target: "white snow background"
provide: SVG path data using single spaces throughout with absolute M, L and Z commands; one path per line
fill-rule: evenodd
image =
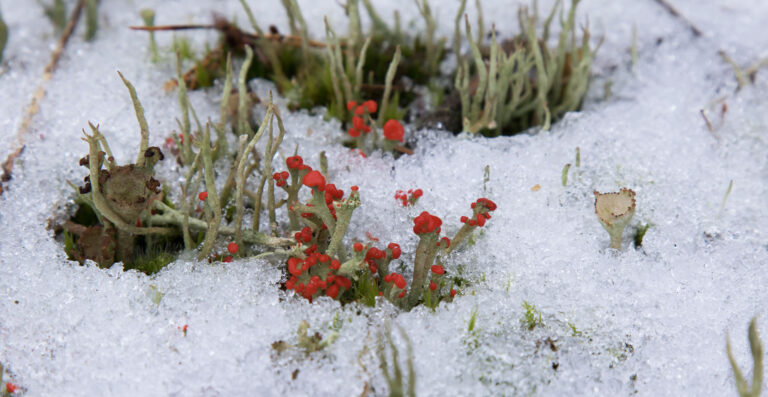
M 412 343 L 418 396 L 473 395 L 736 396 L 724 345 L 729 332 L 738 361 L 748 373 L 752 364 L 746 341 L 747 322 L 757 314 L 761 331 L 768 336 L 768 233 L 768 70 L 759 71 L 754 85 L 737 92 L 734 72 L 717 54 L 722 48 L 744 67 L 768 55 L 768 3 L 761 1 L 669 1 L 705 33 L 699 38 L 652 0 L 583 1 L 577 20 L 589 24 L 595 42 L 604 36 L 593 70 L 594 80 L 583 110 L 568 115 L 547 131 L 490 139 L 408 129 L 406 137 L 416 145 L 416 154 L 395 159 L 377 153 L 363 160 L 339 145 L 343 135 L 336 122 L 324 122 L 320 116 L 283 111 L 288 132 L 281 150 L 290 155 L 296 142 L 309 165 L 318 166 L 318 151 L 328 152 L 331 181 L 344 190 L 359 184 L 363 205 L 355 213 L 348 237 L 364 239 L 366 231 L 386 242 L 397 241 L 410 254 L 418 242 L 410 220 L 424 209 L 443 218 L 445 233 L 453 235 L 475 198 L 487 196 L 500 206 L 475 245 L 454 256 L 445 267 L 455 273 L 461 264 L 472 283 L 451 303 L 401 313 L 384 301 L 373 308 L 321 299 L 314 303 L 280 291 L 281 264 L 249 259 L 211 265 L 183 257 L 152 277 L 115 266 L 106 270 L 69 261 L 48 227 L 51 219 L 72 213 L 73 193 L 66 181 L 80 182 L 86 171 L 76 163 L 88 150 L 80 135 L 89 120 L 100 124 L 120 164 L 135 158 L 139 133 L 129 96 L 115 72 L 119 69 L 136 87 L 150 124 L 151 144 L 159 146 L 174 128 L 179 112 L 175 93 L 163 93 L 162 84 L 175 73 L 172 57 L 150 63 L 147 34 L 128 30 L 127 25 L 140 25 L 139 8 L 155 8 L 157 24 L 208 22 L 213 11 L 247 24 L 238 1 L 102 0 L 97 40 L 85 43 L 80 24 L 47 88 L 8 189 L 0 200 L 0 362 L 6 366 L 6 378 L 23 386 L 26 396 L 106 396 L 361 395 L 367 386 L 372 395 L 387 395 L 376 352 L 377 335 L 387 319 L 403 329 Z M 34 0 L 0 0 L 11 34 L 0 71 L 0 158 L 13 151 L 16 132 L 56 41 L 52 27 Z M 608 250 L 608 237 L 594 215 L 592 190 L 615 191 L 623 186 L 636 190 L 638 207 L 633 223 L 651 223 L 642 248 L 634 249 L 626 235 L 624 252 Z M 296 351 L 277 355 L 270 345 L 279 339 L 294 343 L 299 322 L 308 320 L 312 331 L 328 335 L 335 319 L 340 337 L 328 350 L 307 355 Z M 313 37 L 322 38 L 322 16 L 327 14 L 339 31 L 347 28 L 341 7 L 333 0 L 299 1 Z M 494 22 L 502 38 L 517 32 L 517 1 L 481 1 L 487 28 Z M 374 1 L 383 17 L 398 9 L 409 31 L 421 30 L 424 24 L 411 0 Z M 279 2 L 250 1 L 260 25 L 289 30 Z M 200 118 L 217 117 L 220 87 L 189 94 Z M 458 1 L 431 2 L 444 34 L 451 37 Z M 426 192 L 416 207 L 405 209 L 393 198 L 395 190 L 417 187 Z M 530 331 L 522 324 L 524 300 L 541 311 L 543 325 Z M 215 32 L 186 32 L 198 54 L 218 37 Z M 561 168 L 574 160 L 576 146 L 581 149 L 581 168 L 572 167 L 567 187 L 561 186 Z M 161 166 L 162 181 L 176 187 L 179 179 L 171 160 Z M 639 62 L 631 68 L 632 27 L 637 27 Z M 403 365 L 407 346 L 397 330 L 394 336 Z M 158 306 L 150 299 L 151 284 L 165 295 Z M 162 50 L 170 45 L 172 33 L 156 34 Z M 699 109 L 705 109 L 716 129 L 708 132 Z M 613 95 L 605 100 L 603 86 L 610 79 Z M 484 191 L 483 168 L 490 165 L 490 179 Z M 271 84 L 255 84 L 262 98 Z M 475 330 L 468 332 L 468 322 L 476 310 Z M 734 189 L 721 209 L 730 179 Z M 727 103 L 728 112 L 720 118 L 721 103 Z M 468 10 L 472 22 L 477 14 L 471 3 Z M 186 337 L 177 327 L 189 324 Z

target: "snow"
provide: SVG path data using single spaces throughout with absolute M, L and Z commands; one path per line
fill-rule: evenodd
M 344 190 L 359 184 L 363 205 L 356 211 L 348 235 L 364 240 L 366 231 L 385 242 L 398 241 L 408 264 L 417 242 L 410 219 L 424 210 L 442 217 L 446 234 L 452 235 L 476 197 L 489 197 L 500 206 L 475 245 L 454 255 L 445 266 L 472 281 L 452 303 L 402 313 L 384 301 L 371 308 L 321 299 L 313 304 L 278 290 L 282 275 L 277 264 L 249 258 L 212 266 L 186 255 L 153 277 L 115 267 L 105 270 L 68 261 L 48 225 L 73 210 L 72 192 L 65 181 L 80 181 L 85 172 L 76 163 L 88 148 L 79 138 L 88 121 L 100 123 L 120 164 L 135 158 L 138 129 L 129 98 L 115 70 L 132 81 L 147 112 L 152 144 L 159 145 L 173 131 L 179 113 L 175 94 L 162 92 L 162 84 L 175 70 L 171 59 L 151 64 L 145 35 L 125 28 L 141 22 L 137 10 L 147 7 L 157 10 L 156 23 L 206 22 L 213 11 L 246 22 L 238 1 L 200 2 L 160 1 L 102 1 L 98 40 L 88 44 L 77 30 L 50 82 L 9 188 L 0 203 L 0 299 L 0 359 L 10 379 L 24 387 L 27 396 L 158 395 L 360 395 L 368 387 L 375 396 L 387 393 L 376 352 L 377 334 L 388 320 L 405 331 L 412 343 L 418 395 L 736 395 L 724 339 L 730 332 L 738 362 L 749 372 L 752 365 L 745 337 L 747 322 L 757 314 L 764 334 L 767 306 L 768 128 L 765 69 L 758 72 L 755 84 L 737 92 L 734 74 L 717 53 L 722 48 L 744 67 L 767 55 L 768 35 L 760 24 L 768 18 L 768 5 L 758 1 L 674 1 L 678 10 L 705 33 L 700 39 L 653 1 L 583 2 L 579 20 L 588 21 L 594 38 L 605 37 L 594 66 L 595 78 L 584 110 L 553 124 L 552 130 L 490 140 L 408 128 L 405 136 L 416 144 L 416 154 L 397 159 L 377 153 L 364 160 L 338 145 L 343 134 L 337 124 L 309 114 L 283 112 L 288 133 L 278 162 L 291 154 L 295 143 L 311 165 L 318 165 L 317 152 L 327 151 L 331 180 Z M 36 2 L 0 0 L 11 34 L 0 71 L 0 156 L 10 152 L 26 106 L 40 80 L 56 39 Z M 594 215 L 592 190 L 616 191 L 623 186 L 638 192 L 634 223 L 652 224 L 639 250 L 627 243 L 621 254 L 608 249 L 608 237 Z M 296 329 L 303 319 L 324 336 L 337 329 L 339 337 L 329 349 L 307 355 L 297 350 L 278 354 L 270 346 L 278 340 L 296 344 Z M 324 14 L 344 29 L 344 15 L 335 2 L 299 1 L 313 36 L 321 38 Z M 502 35 L 516 32 L 516 8 L 500 0 L 482 2 L 486 26 L 494 22 Z M 374 2 L 383 17 L 398 9 L 410 30 L 423 26 L 410 0 Z M 189 94 L 199 117 L 218 117 L 218 90 Z M 282 7 L 275 3 L 257 10 L 258 21 L 287 29 Z M 414 208 L 401 208 L 393 198 L 395 190 L 419 187 L 425 194 Z M 443 34 L 451 34 L 457 4 L 434 5 Z M 530 330 L 522 324 L 525 300 L 542 313 L 543 325 Z M 214 32 L 187 33 L 196 50 L 217 39 Z M 561 168 L 574 160 L 577 146 L 581 153 L 581 167 L 572 166 L 566 188 L 561 185 Z M 637 27 L 639 60 L 633 68 L 629 51 L 633 26 Z M 160 174 L 175 186 L 175 166 L 165 161 Z M 404 366 L 405 342 L 395 330 L 394 337 Z M 716 130 L 707 130 L 699 109 L 705 109 Z M 172 35 L 157 34 L 160 47 L 168 47 Z M 613 82 L 612 97 L 604 99 L 604 83 Z M 723 198 L 731 180 L 734 187 L 723 207 Z M 490 167 L 490 181 L 483 183 L 484 166 Z M 476 325 L 470 333 L 467 326 L 476 311 Z M 158 305 L 153 300 L 154 290 L 164 294 Z M 727 103 L 727 113 L 720 118 L 721 103 Z M 258 84 L 260 96 L 268 85 Z

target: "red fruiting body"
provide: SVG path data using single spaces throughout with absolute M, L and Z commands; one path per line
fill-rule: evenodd
M 291 175 L 286 171 L 282 171 L 284 172 L 277 172 L 273 174 L 273 178 L 276 182 L 276 185 L 279 187 L 285 186 L 287 181 L 287 178 Z
M 413 191 L 412 197 L 417 198 L 421 197 L 423 194 L 423 193 L 422 189 L 417 189 Z
M 205 201 L 207 199 L 208 195 L 207 191 L 202 191 L 204 192 L 199 193 L 198 197 L 200 201 Z
M 365 107 L 361 105 L 362 106 L 357 106 L 355 109 L 355 114 L 359 116 L 364 114 L 365 112 Z
M 303 271 L 302 267 L 302 263 L 301 259 L 293 257 L 291 257 L 288 261 L 288 269 L 290 274 L 297 277 L 301 275 Z
M 426 210 L 419 215 L 419 216 L 414 219 L 414 226 L 413 230 L 415 234 L 421 234 L 435 232 L 439 233 L 441 229 L 440 227 L 442 223 L 440 218 L 430 214 Z
M 371 100 L 364 101 L 362 105 L 366 107 L 366 108 L 369 113 L 373 113 L 377 112 L 377 104 L 375 101 Z
M 334 184 L 327 184 L 325 187 L 325 200 L 326 204 L 331 204 L 334 200 L 338 200 L 342 199 L 344 194 L 343 190 L 337 189 Z
M 303 164 L 303 160 L 301 156 L 291 156 L 286 159 L 286 165 L 287 165 L 289 169 L 299 169 Z
M 352 186 L 350 189 L 353 191 L 358 191 L 359 189 L 359 187 L 355 185 L 356 186 Z
M 359 252 L 361 252 L 364 248 L 363 244 L 358 242 L 355 242 L 353 246 L 354 251 Z
M 441 275 L 445 273 L 444 268 L 440 265 L 435 265 L 431 266 L 431 271 L 436 274 Z
M 346 103 L 346 107 L 349 112 L 357 106 L 357 102 L 355 101 L 349 101 Z
M 325 179 L 319 171 L 314 170 L 311 171 L 303 177 L 302 182 L 305 186 L 312 188 L 316 188 L 321 191 L 323 191 L 325 187 Z
M 307 243 L 311 241 L 312 237 L 312 230 L 308 226 L 303 228 L 300 232 L 297 232 L 293 235 L 297 242 L 302 243 Z
M 497 207 L 497 205 L 492 201 L 486 198 L 481 198 L 477 199 L 476 203 L 481 204 L 490 211 L 494 211 Z
M 365 124 L 364 120 L 360 117 L 358 116 L 354 116 L 352 122 L 353 120 L 353 124 L 354 128 L 356 128 L 363 131 Z
M 466 216 L 461 216 L 460 221 L 461 223 L 465 223 L 470 219 Z
M 406 286 L 406 281 L 404 277 L 398 274 L 395 274 L 394 280 L 395 286 L 396 286 L 401 289 L 404 289 Z
M 429 289 L 433 291 L 437 289 L 437 285 L 434 281 L 430 281 Z
M 378 259 L 382 259 L 386 257 L 386 252 L 382 251 L 375 247 L 371 247 L 367 252 L 365 258 L 365 260 Z
M 233 258 L 232 256 L 227 256 L 225 257 L 224 257 L 222 261 L 227 263 L 232 262 Z
M 361 135 L 361 131 L 358 129 L 354 127 L 351 127 L 348 131 L 348 133 L 351 137 L 356 138 L 360 136 Z
M 398 259 L 401 255 L 401 247 L 397 244 L 393 242 L 388 245 L 388 247 L 391 251 L 392 255 L 392 259 Z
M 371 262 L 369 262 L 369 269 L 373 275 L 374 274 L 377 273 L 378 269 L 378 267 L 375 263 Z
M 404 290 L 397 296 L 400 298 L 404 298 L 405 296 L 405 290 Z
M 442 237 L 441 239 L 445 244 L 445 248 L 449 248 L 451 243 L 450 239 L 447 237 Z
M 329 267 L 334 270 L 338 270 L 340 268 L 341 264 L 339 260 L 335 259 L 333 259 Z
M 7 391 L 12 394 L 18 389 L 18 386 L 10 382 L 7 382 L 5 386 Z
M 455 289 L 451 289 L 450 292 L 451 297 L 454 297 L 456 294 L 457 293 Z
M 383 134 L 386 139 L 393 141 L 397 141 L 402 142 L 404 134 L 404 129 L 401 123 L 397 120 L 391 119 L 384 124 L 383 130 Z
M 227 246 L 227 250 L 232 254 L 234 254 L 238 252 L 239 248 L 238 244 L 237 244 L 234 242 L 230 242 Z
M 336 299 L 339 293 L 339 286 L 335 284 L 333 284 L 326 289 L 326 295 L 332 298 L 332 299 Z
M 343 288 L 347 289 L 351 288 L 351 281 L 347 278 L 343 276 L 337 276 L 334 281 L 336 285 L 337 285 Z

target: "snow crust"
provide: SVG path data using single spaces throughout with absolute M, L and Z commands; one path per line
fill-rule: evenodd
M 208 21 L 212 12 L 246 21 L 237 1 L 102 1 L 98 40 L 87 44 L 78 29 L 50 83 L 10 186 L 0 200 L 0 330 L 0 362 L 28 396 L 241 395 L 359 395 L 368 388 L 374 395 L 387 395 L 376 352 L 377 334 L 388 320 L 405 331 L 412 344 L 418 396 L 463 395 L 736 395 L 725 351 L 725 336 L 730 332 L 738 362 L 752 369 L 744 332 L 750 318 L 757 315 L 766 336 L 768 265 L 768 121 L 765 70 L 758 72 L 755 85 L 736 92 L 734 73 L 716 52 L 722 48 L 745 67 L 766 55 L 768 6 L 762 1 L 674 1 L 679 10 L 706 34 L 696 39 L 685 25 L 651 1 L 584 1 L 578 19 L 589 22 L 594 41 L 604 37 L 594 68 L 595 79 L 583 111 L 568 115 L 547 131 L 490 140 L 407 128 L 407 138 L 416 145 L 416 154 L 395 159 L 377 153 L 364 160 L 341 147 L 339 125 L 305 113 L 284 114 L 288 133 L 279 162 L 298 144 L 308 162 L 317 166 L 319 150 L 328 153 L 330 179 L 344 190 L 359 184 L 363 205 L 356 212 L 348 236 L 365 240 L 365 232 L 413 252 L 417 243 L 410 220 L 424 209 L 441 217 L 450 236 L 477 197 L 489 197 L 500 207 L 474 246 L 456 254 L 445 266 L 472 281 L 453 303 L 403 313 L 382 301 L 374 309 L 322 299 L 313 304 L 278 290 L 282 275 L 278 263 L 249 259 L 211 266 L 184 256 L 154 277 L 123 271 L 119 264 L 106 271 L 68 261 L 48 224 L 73 210 L 73 194 L 66 181 L 80 181 L 85 174 L 76 162 L 88 149 L 79 137 L 88 120 L 100 123 L 120 164 L 135 158 L 138 129 L 129 98 L 115 70 L 132 81 L 146 110 L 154 145 L 160 145 L 175 127 L 178 110 L 175 94 L 162 92 L 162 84 L 174 71 L 172 59 L 150 63 L 146 36 L 126 28 L 140 23 L 139 8 L 155 8 L 158 24 Z M 0 156 L 10 152 L 26 105 L 38 83 L 56 39 L 36 2 L 0 0 L 11 34 L 0 73 Z M 639 250 L 627 242 L 622 254 L 608 249 L 609 238 L 594 215 L 592 190 L 616 191 L 623 186 L 638 192 L 635 223 L 652 224 Z M 325 336 L 336 329 L 340 338 L 327 350 L 309 355 L 294 351 L 278 355 L 270 345 L 279 340 L 294 343 L 301 320 Z M 343 11 L 332 1 L 299 1 L 313 36 L 321 37 L 324 14 L 345 30 Z M 503 0 L 482 2 L 486 25 L 494 22 L 502 37 L 517 32 L 516 7 Z M 374 1 L 383 17 L 398 9 L 408 30 L 423 27 L 412 1 Z M 217 117 L 219 89 L 191 93 L 191 101 L 201 118 Z M 287 30 L 283 7 L 253 3 L 260 23 Z M 418 187 L 425 191 L 417 206 L 405 210 L 393 197 L 396 190 Z M 450 35 L 457 4 L 432 2 L 434 11 Z M 541 311 L 543 325 L 529 331 L 523 322 L 525 300 Z M 214 32 L 187 32 L 198 52 L 217 39 Z M 639 62 L 631 67 L 630 47 L 633 25 L 637 27 Z M 167 184 L 177 185 L 175 167 L 167 161 L 161 172 Z M 567 187 L 560 184 L 564 164 L 572 163 Z M 156 35 L 161 48 L 170 46 L 171 34 Z M 716 129 L 708 131 L 699 110 L 704 109 Z M 402 360 L 406 342 L 394 331 Z M 604 83 L 611 81 L 613 94 L 605 100 Z M 731 179 L 734 187 L 723 207 L 723 197 Z M 581 151 L 581 167 L 574 167 L 576 147 Z M 490 167 L 490 181 L 483 183 L 484 166 Z M 158 305 L 153 302 L 154 290 L 164 294 Z M 477 325 L 467 331 L 474 312 Z M 269 84 L 256 84 L 261 95 Z

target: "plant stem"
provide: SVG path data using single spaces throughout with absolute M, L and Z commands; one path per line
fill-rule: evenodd
M 417 305 L 422 295 L 429 268 L 437 252 L 437 248 L 436 244 L 438 240 L 438 234 L 434 232 L 419 234 L 420 240 L 415 254 L 413 278 L 410 291 L 407 298 L 408 307 L 411 308 Z
M 268 122 L 272 115 L 273 109 L 273 104 L 269 102 L 267 109 L 266 115 L 257 132 L 250 140 L 243 153 L 239 161 L 236 173 L 236 191 L 235 236 L 235 242 L 242 247 L 243 237 L 242 222 L 244 213 L 243 196 L 246 177 L 245 166 L 249 154 L 266 129 Z
M 212 219 L 208 222 L 208 226 L 203 247 L 198 258 L 199 261 L 208 256 L 215 242 L 221 222 L 222 213 L 219 201 L 219 197 L 216 189 L 211 146 L 210 145 L 210 122 L 206 126 L 202 141 L 200 145 L 202 154 L 205 183 L 208 196 L 206 200 L 212 212 Z
M 144 156 L 148 147 L 149 131 L 148 125 L 144 115 L 144 110 L 139 100 L 134 86 L 118 71 L 118 74 L 127 88 L 129 92 L 140 128 L 141 136 L 138 156 L 136 163 L 138 165 L 144 165 Z

